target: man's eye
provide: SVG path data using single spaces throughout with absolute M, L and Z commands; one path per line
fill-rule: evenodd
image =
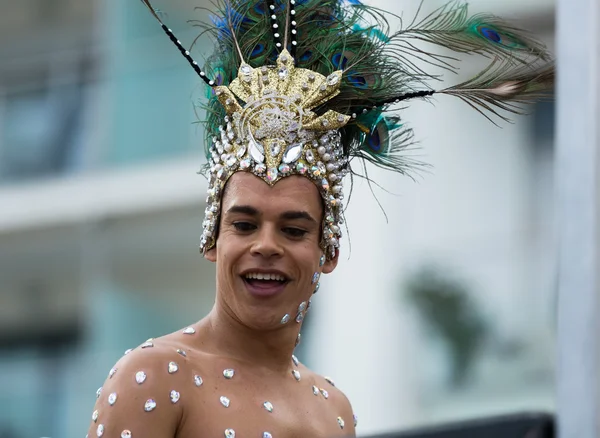
M 290 227 L 287 227 L 282 230 L 291 237 L 302 237 L 308 232 L 302 229 Z
M 250 223 L 246 222 L 236 222 L 232 224 L 237 231 L 246 232 L 254 230 L 256 226 Z

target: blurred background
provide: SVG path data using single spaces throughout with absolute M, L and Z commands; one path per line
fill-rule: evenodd
M 214 267 L 197 253 L 203 217 L 206 180 L 196 174 L 203 162 L 202 127 L 196 123 L 195 102 L 206 93 L 198 79 L 138 0 L 0 0 L 0 349 L 0 438 L 84 436 L 89 423 L 97 389 L 125 350 L 194 322 L 209 312 L 214 300 Z M 350 399 L 359 418 L 359 435 L 519 411 L 554 411 L 556 256 L 553 237 L 554 105 L 548 102 L 532 108 L 532 114 L 497 128 L 460 101 L 441 96 L 433 103 L 416 103 L 403 113 L 420 143 L 419 157 L 433 166 L 413 181 L 370 168 L 369 173 L 390 193 L 357 182 L 347 214 L 349 236 L 344 240 L 339 270 L 324 279 L 312 313 L 307 317 L 297 356 L 316 371 L 331 376 Z M 554 47 L 554 0 L 505 1 L 471 0 L 472 12 L 489 11 L 515 21 Z M 166 12 L 168 24 L 187 46 L 197 33 L 185 20 L 204 16 L 193 7 L 209 5 L 207 0 L 156 0 L 154 5 Z M 375 0 L 368 2 L 411 17 L 418 2 Z M 481 68 L 480 60 L 465 58 L 457 81 Z M 200 40 L 193 51 L 198 62 L 213 48 L 210 41 Z M 432 10 L 445 1 L 425 0 L 425 9 Z

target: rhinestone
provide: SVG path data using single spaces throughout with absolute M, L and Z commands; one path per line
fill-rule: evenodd
M 298 333 L 295 343 L 295 346 L 298 346 L 301 341 L 301 335 L 302 334 Z
M 251 66 L 247 64 L 243 64 L 240 68 L 240 70 L 243 74 L 247 75 L 251 74 L 252 70 Z
M 292 370 L 292 374 L 297 381 L 300 381 L 301 377 L 300 372 L 296 370 Z
M 260 164 L 255 165 L 254 169 L 256 173 L 261 174 L 263 174 L 266 170 L 266 165 L 262 163 L 258 163 Z
M 224 377 L 227 379 L 231 379 L 234 377 L 235 371 L 232 369 L 225 369 L 223 372 Z
M 298 313 L 295 319 L 295 320 L 297 323 L 301 323 L 302 322 L 304 318 L 304 314 L 300 312 L 301 313 Z
M 96 397 L 99 398 L 101 394 L 102 390 L 102 387 L 100 387 L 96 392 Z
M 263 155 L 264 148 L 258 143 L 255 140 L 251 139 L 248 144 L 249 148 L 250 155 L 255 162 L 259 163 L 263 163 L 264 161 L 264 153 Z
M 324 254 L 322 255 L 321 256 L 319 261 L 319 265 L 321 268 L 324 264 L 326 260 L 326 258 Z
M 267 171 L 267 180 L 270 182 L 272 182 L 276 180 L 278 176 L 278 172 L 277 168 L 269 168 Z
M 268 70 L 267 66 L 262 66 L 261 68 L 261 72 L 264 74 L 266 74 Z
M 155 400 L 151 399 L 149 399 L 145 402 L 144 409 L 146 412 L 150 412 L 154 410 L 155 409 L 157 405 Z
M 290 319 L 290 315 L 289 314 L 285 314 L 281 320 L 281 324 L 286 324 L 288 323 Z
M 131 438 L 132 436 L 132 435 L 131 431 L 127 430 L 124 430 L 121 434 L 121 438 Z
M 100 437 L 104 434 L 104 425 L 100 424 L 101 425 L 98 425 L 96 432 L 97 436 Z
M 312 306 L 312 301 L 310 298 L 307 305 L 307 309 L 306 311 L 308 312 Z
M 97 422 L 99 416 L 99 412 L 100 411 L 96 410 L 93 412 L 92 419 L 94 423 Z
M 315 161 L 313 153 L 311 150 L 307 150 L 305 153 L 306 161 L 311 164 Z
M 233 167 L 237 162 L 237 158 L 234 156 L 229 156 L 226 161 L 227 168 L 228 167 Z
M 268 432 L 263 432 L 263 438 L 272 438 L 272 435 Z
M 312 387 L 313 393 L 314 395 L 318 395 L 319 393 L 319 391 L 317 387 L 313 385 Z
M 312 284 L 314 284 L 318 282 L 320 276 L 319 272 L 315 272 L 312 278 Z
M 115 393 L 111 393 L 108 398 L 108 402 L 112 407 L 116 402 L 117 398 L 117 394 Z
M 263 404 L 264 408 L 269 412 L 273 412 L 273 406 L 271 402 L 267 401 L 266 400 Z
M 196 332 L 196 330 L 192 327 L 188 327 L 183 330 L 184 335 L 185 334 L 195 334 Z
M 356 427 L 358 423 L 358 418 L 356 414 L 353 415 L 354 427 Z
M 141 345 L 142 350 L 143 349 L 148 348 L 150 348 L 154 346 L 153 342 L 149 341 L 146 342 Z
M 187 357 L 187 353 L 183 350 L 179 349 L 177 349 L 177 353 L 184 357 Z
M 326 148 L 322 146 L 319 146 L 317 150 L 318 154 L 322 156 L 326 153 Z
M 228 408 L 230 405 L 230 399 L 224 396 L 221 396 L 220 399 L 221 404 L 226 408 Z
M 289 173 L 290 173 L 291 169 L 289 165 L 287 164 L 281 164 L 279 167 L 279 172 L 285 175 Z
M 287 67 L 283 66 L 285 67 L 281 67 L 278 72 L 278 77 L 279 75 L 280 80 L 285 80 L 288 76 L 288 72 L 289 74 Z
M 333 86 L 339 83 L 339 76 L 336 74 L 332 74 L 327 77 L 327 83 L 329 86 Z
M 232 429 L 226 429 L 224 433 L 226 438 L 235 438 L 235 431 Z
M 328 393 L 326 390 L 321 388 L 320 391 L 324 398 L 327 399 L 328 399 L 329 394 Z
M 138 371 L 135 376 L 135 379 L 138 384 L 142 384 L 146 380 L 147 376 L 145 372 L 143 371 Z
M 332 379 L 328 377 L 324 377 L 325 380 L 331 385 L 335 387 L 335 383 L 332 380 Z
M 176 362 L 170 362 L 168 366 L 168 372 L 169 374 L 173 374 L 177 372 L 179 369 L 179 368 Z
M 249 168 L 251 164 L 251 162 L 250 158 L 247 158 L 240 161 L 239 165 L 240 169 L 245 170 Z
M 301 162 L 296 165 L 296 171 L 301 174 L 303 175 L 307 172 L 308 168 L 304 163 Z
M 321 123 L 322 123 L 322 126 L 327 127 L 329 126 L 329 121 L 327 119 L 323 119 Z
M 344 424 L 345 426 L 344 420 L 340 417 L 337 418 L 338 425 L 339 425 L 341 429 L 344 429 Z
M 325 84 L 322 84 L 319 88 L 321 92 L 327 91 L 326 90 L 327 88 Z
M 295 355 L 292 355 L 292 360 L 295 366 L 298 366 L 299 365 L 299 361 Z
M 203 380 L 199 375 L 195 375 L 194 378 L 194 382 L 197 387 L 199 387 L 203 384 Z
M 239 147 L 236 152 L 236 156 L 241 159 L 244 155 L 246 152 L 246 147 L 242 145 L 242 146 Z
M 329 188 L 329 183 L 326 179 L 322 179 L 321 184 L 322 188 L 327 191 L 330 187 Z
M 281 149 L 279 145 L 275 145 L 271 147 L 272 156 L 274 156 L 274 157 L 280 154 Z
M 174 390 L 173 389 L 170 393 L 170 399 L 173 404 L 177 403 L 180 399 L 180 393 Z
M 303 312 L 305 309 L 306 311 L 307 303 L 308 302 L 302 302 L 299 306 L 298 308 L 298 312 Z
M 311 82 L 315 80 L 316 78 L 316 77 L 314 73 L 310 73 L 308 77 L 308 78 Z
M 124 354 L 125 355 L 126 355 L 133 351 L 133 349 L 129 349 L 125 351 Z
M 308 83 L 304 82 L 306 83 L 301 84 L 303 85 L 301 86 L 303 91 L 307 91 L 309 88 Z

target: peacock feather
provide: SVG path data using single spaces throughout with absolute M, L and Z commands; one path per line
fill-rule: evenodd
M 326 76 L 337 70 L 344 71 L 338 95 L 315 110 L 317 114 L 333 111 L 353 117 L 341 130 L 347 159 L 358 158 L 388 169 L 406 173 L 416 163 L 405 154 L 413 143 L 413 132 L 400 119 L 397 103 L 411 99 L 425 99 L 434 94 L 456 96 L 490 119 L 508 120 L 506 113 L 519 114 L 523 109 L 523 105 L 544 97 L 554 85 L 554 68 L 552 58 L 546 47 L 527 33 L 491 14 L 470 15 L 467 4 L 459 0 L 454 0 L 428 14 L 421 13 L 425 2 L 420 3 L 418 12 L 410 22 L 356 0 L 294 0 L 294 17 L 289 14 L 291 0 L 217 0 L 206 21 L 196 20 L 190 22 L 215 42 L 215 49 L 203 67 L 204 80 L 210 85 L 220 84 L 228 86 L 236 77 L 241 64 L 246 63 L 255 68 L 274 63 L 283 45 L 295 56 L 296 66 L 314 71 Z M 491 63 L 474 77 L 455 86 L 436 91 L 432 86 L 441 78 L 427 71 L 431 68 L 452 73 L 457 73 L 459 61 L 456 54 L 477 54 L 491 59 Z M 206 144 L 207 152 L 225 113 L 216 96 L 210 90 L 205 108 Z M 291 46 L 286 29 L 294 33 L 296 45 Z M 159 17 L 148 0 L 142 0 L 159 21 Z M 440 51 L 424 50 L 422 43 L 436 46 Z M 399 21 L 399 28 L 392 31 L 391 20 Z M 174 36 L 162 25 L 173 41 Z M 188 53 L 178 45 L 184 56 Z

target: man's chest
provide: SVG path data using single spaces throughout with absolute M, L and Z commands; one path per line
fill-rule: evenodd
M 176 438 L 230 437 L 243 438 L 247 437 L 266 438 L 327 438 L 348 435 L 348 428 L 344 428 L 347 419 L 342 419 L 342 412 L 337 412 L 335 394 L 328 388 L 320 387 L 309 378 L 286 381 L 271 379 L 241 379 L 221 380 L 212 383 L 206 382 L 185 404 L 184 420 Z

